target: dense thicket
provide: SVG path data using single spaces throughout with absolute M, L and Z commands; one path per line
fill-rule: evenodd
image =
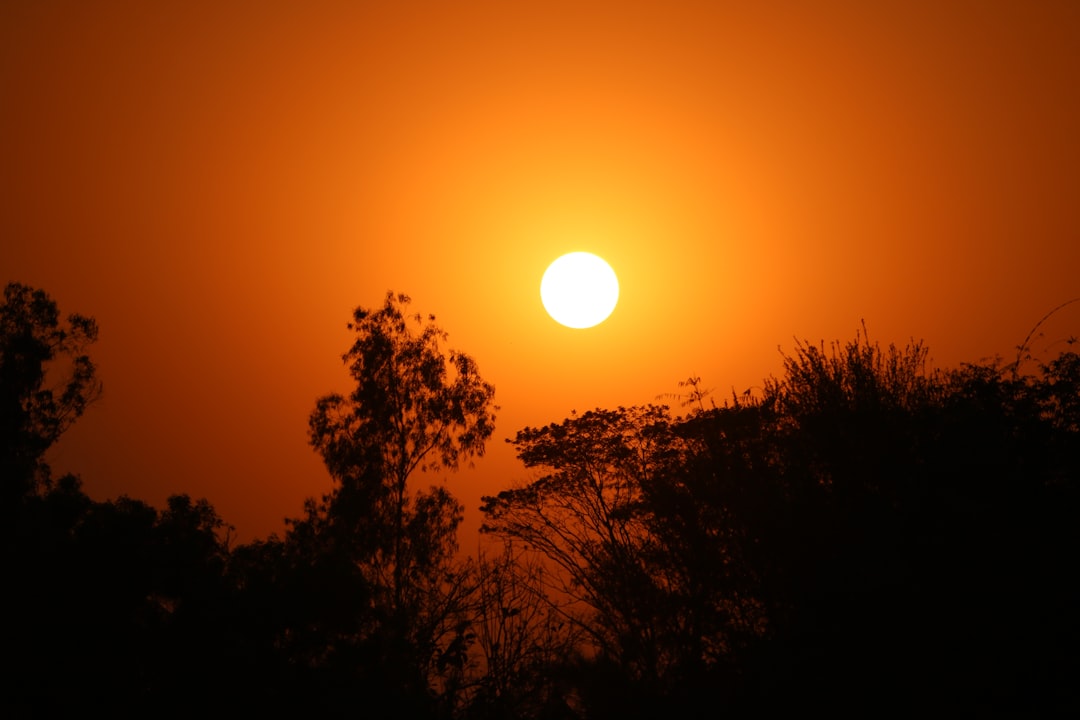
M 527 544 L 563 570 L 559 595 L 575 600 L 573 616 L 591 639 L 592 661 L 579 674 L 582 696 L 603 712 L 647 716 L 677 709 L 686 715 L 717 703 L 749 712 L 780 704 L 849 710 L 871 707 L 899 709 L 946 703 L 960 709 L 1015 707 L 1075 708 L 1078 701 L 1068 674 L 1076 670 L 1076 557 L 1080 448 L 1076 414 L 1080 380 L 1080 356 L 1067 351 L 1029 376 L 997 365 L 967 365 L 945 372 L 928 373 L 922 345 L 883 349 L 860 337 L 844 346 L 799 345 L 779 377 L 766 380 L 763 395 L 705 409 L 697 384 L 691 383 L 696 410 L 674 418 L 664 406 L 593 411 L 541 428 L 525 428 L 513 440 L 522 462 L 541 471 L 536 479 L 485 499 L 486 530 Z
M 460 718 L 578 718 L 740 715 L 792 707 L 879 714 L 943 706 L 964 711 L 1077 712 L 1077 553 L 1080 543 L 1080 357 L 1070 348 L 1045 364 L 977 364 L 930 372 L 922 345 L 883 348 L 860 335 L 846 345 L 799 344 L 761 393 L 715 405 L 694 379 L 681 416 L 662 405 L 594 410 L 540 428 L 523 428 L 512 441 L 531 478 L 484 500 L 485 532 L 505 545 L 474 559 L 455 551 L 461 507 L 445 487 L 415 488 L 423 466 L 451 467 L 481 450 L 493 427 L 492 387 L 481 380 L 470 357 L 441 348 L 446 333 L 405 311 L 403 295 L 354 315 L 355 344 L 344 357 L 358 389 L 318 400 L 310 421 L 311 444 L 325 459 L 334 489 L 306 506 L 283 535 L 232 547 L 227 526 L 207 503 L 176 495 L 160 510 L 128 497 L 99 503 L 83 494 L 76 477 L 50 478 L 42 453 L 99 390 L 85 348 L 97 334 L 92 320 L 77 316 L 64 327 L 47 294 L 9 285 L 0 352 L 5 510 L 2 627 L 4 715 L 33 716 L 100 708 L 124 714 L 186 715 L 218 711 Z M 66 372 L 47 395 L 48 367 L 67 356 Z

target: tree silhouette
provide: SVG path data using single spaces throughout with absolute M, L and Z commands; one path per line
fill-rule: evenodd
M 45 453 L 100 393 L 101 386 L 85 348 L 96 340 L 98 329 L 94 319 L 76 314 L 69 315 L 66 323 L 61 321 L 56 303 L 44 292 L 18 283 L 9 283 L 4 290 L 3 302 L 0 306 L 0 486 L 0 505 L 7 514 L 22 499 L 48 485 L 49 473 L 43 458 Z M 51 377 L 52 373 L 66 373 L 62 378 Z
M 353 313 L 354 342 L 343 357 L 357 387 L 318 399 L 308 430 L 335 483 L 328 495 L 307 501 L 284 535 L 230 549 L 227 527 L 206 501 L 175 494 L 161 511 L 127 496 L 98 503 L 83 493 L 76 475 L 52 480 L 43 455 L 101 390 L 85 349 L 97 336 L 95 321 L 73 314 L 65 324 L 46 293 L 11 283 L 0 307 L 0 455 L 5 593 L 0 593 L 0 644 L 16 662 L 7 671 L 0 715 L 65 714 L 90 709 L 126 716 L 157 706 L 185 716 L 217 704 L 260 712 L 337 716 L 363 709 L 375 717 L 542 718 L 694 716 L 810 707 L 861 712 L 884 697 L 895 712 L 924 706 L 1076 712 L 1080 598 L 1075 568 L 1080 539 L 1080 357 L 1068 350 L 1028 375 L 998 362 L 928 372 L 922 343 L 883 349 L 858 332 L 854 342 L 796 346 L 779 378 L 765 379 L 760 398 L 743 394 L 718 407 L 692 377 L 681 418 L 662 406 L 599 409 L 517 434 L 512 444 L 534 478 L 484 499 L 485 531 L 507 539 L 503 554 L 464 562 L 455 556 L 462 507 L 442 485 L 420 490 L 415 481 L 481 455 L 494 425 L 493 390 L 467 355 L 444 348 L 447 337 L 430 316 L 409 315 L 407 296 L 388 294 L 383 307 Z
M 597 662 L 580 666 L 579 674 L 622 681 L 606 690 L 592 687 L 593 702 L 605 713 L 649 713 L 702 686 L 705 675 L 716 681 L 719 665 L 741 635 L 759 633 L 761 613 L 750 595 L 736 592 L 742 568 L 720 506 L 702 507 L 706 495 L 687 496 L 687 488 L 701 487 L 695 455 L 700 452 L 663 405 L 591 411 L 548 426 L 521 430 L 513 441 L 522 462 L 543 472 L 536 480 L 484 499 L 485 531 L 519 541 L 542 553 L 562 571 L 554 596 L 578 601 L 578 612 L 572 616 L 590 636 Z M 680 708 L 687 711 L 697 703 L 688 696 Z
M 568 608 L 547 595 L 552 570 L 545 568 L 540 555 L 505 542 L 497 555 L 481 553 L 475 565 L 476 590 L 471 608 L 470 630 L 476 638 L 464 684 L 463 717 L 489 720 L 537 717 L 552 718 L 577 717 L 566 696 L 572 684 L 566 680 L 582 648 L 582 628 L 567 617 Z
M 558 590 L 594 612 L 582 622 L 600 648 L 610 655 L 625 656 L 632 652 L 625 645 L 632 641 L 645 656 L 626 660 L 630 663 L 645 663 L 644 674 L 655 674 L 651 617 L 642 617 L 638 605 L 646 596 L 653 581 L 642 566 L 645 529 L 634 509 L 641 499 L 641 483 L 655 472 L 673 438 L 655 429 L 668 418 L 663 407 L 591 411 L 542 428 L 526 428 L 518 432 L 514 442 L 519 458 L 528 466 L 546 471 L 539 479 L 484 499 L 485 531 L 518 541 L 541 552 L 562 571 L 562 582 Z M 645 587 L 631 587 L 640 580 Z
M 6 651 L 20 660 L 5 676 L 5 701 L 22 712 L 61 714 L 93 708 L 132 715 L 149 702 L 166 703 L 175 712 L 205 703 L 229 685 L 234 666 L 230 661 L 231 605 L 225 570 L 227 550 L 216 534 L 222 523 L 205 499 L 193 503 L 187 495 L 171 496 L 164 511 L 127 497 L 97 503 L 82 493 L 77 478 L 68 475 L 25 503 L 17 548 L 10 548 L 5 560 L 7 590 L 1 600 L 0 638 Z
M 311 443 L 320 453 L 333 477 L 340 485 L 329 511 L 350 521 L 373 520 L 381 526 L 372 571 L 383 574 L 378 583 L 390 590 L 393 602 L 400 605 L 413 573 L 424 573 L 446 556 L 456 523 L 453 519 L 454 502 L 445 491 L 437 488 L 411 499 L 406 484 L 415 471 L 457 468 L 460 460 L 483 454 L 484 445 L 494 429 L 493 387 L 480 378 L 474 360 L 464 353 L 439 347 L 448 335 L 434 324 L 434 315 L 424 323 L 419 314 L 407 318 L 408 296 L 390 294 L 380 310 L 356 309 L 350 328 L 357 334 L 353 346 L 343 357 L 357 386 L 349 396 L 334 394 L 320 398 L 310 420 Z
M 847 344 L 798 344 L 781 377 L 765 380 L 762 398 L 744 398 L 707 409 L 698 394 L 688 417 L 671 418 L 663 407 L 598 410 L 538 429 L 525 428 L 514 441 L 522 462 L 543 472 L 538 478 L 485 499 L 486 530 L 524 542 L 543 553 L 564 572 L 559 594 L 576 598 L 592 611 L 578 616 L 599 651 L 578 669 L 579 699 L 595 715 L 648 716 L 659 708 L 694 708 L 706 697 L 734 709 L 778 709 L 793 698 L 809 706 L 852 710 L 886 696 L 911 709 L 936 699 L 958 708 L 1011 706 L 1076 707 L 1067 677 L 1077 663 L 1066 659 L 1078 638 L 1073 565 L 1080 543 L 1074 515 L 1080 508 L 1080 361 L 1070 352 L 1043 366 L 1039 377 L 1019 376 L 996 365 L 967 365 L 950 372 L 928 371 L 922 343 L 883 349 L 863 334 Z
M 426 696 L 431 674 L 463 629 L 457 614 L 468 592 L 455 565 L 456 533 L 463 508 L 443 486 L 433 486 L 426 491 L 409 488 L 413 477 L 426 471 L 457 468 L 461 462 L 482 454 L 494 427 L 493 387 L 482 379 L 471 356 L 442 347 L 448 335 L 434 323 L 434 316 L 408 315 L 409 297 L 389 293 L 381 309 L 357 308 L 349 326 L 356 338 L 343 358 L 357 386 L 349 395 L 332 394 L 319 399 L 310 419 L 310 443 L 321 454 L 336 486 L 321 502 L 308 502 L 305 518 L 292 522 L 285 543 L 310 558 L 310 567 L 339 573 L 346 587 L 355 587 L 365 602 L 337 627 L 326 627 L 338 656 L 318 662 L 362 666 L 372 692 L 402 694 L 394 702 L 407 703 Z

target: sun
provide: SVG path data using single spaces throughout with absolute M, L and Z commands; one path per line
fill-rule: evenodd
M 619 285 L 616 274 L 608 263 L 596 255 L 585 252 L 575 252 L 558 257 L 546 270 L 541 281 L 540 291 L 542 303 L 551 317 L 564 326 L 580 329 L 592 327 L 604 321 L 613 311 L 618 301 Z

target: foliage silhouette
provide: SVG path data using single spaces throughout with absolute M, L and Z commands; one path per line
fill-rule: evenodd
M 98 709 L 136 713 L 150 701 L 167 702 L 176 712 L 199 705 L 227 683 L 231 672 L 225 645 L 230 593 L 225 579 L 226 548 L 216 535 L 223 523 L 205 501 L 192 502 L 186 495 L 170 497 L 165 512 L 128 497 L 97 503 L 83 493 L 75 476 L 64 476 L 47 491 L 25 501 L 16 549 L 8 550 L 5 580 L 11 584 L 3 599 L 3 639 L 5 651 L 20 659 L 6 674 L 4 703 L 19 713 L 53 714 Z
M 544 469 L 538 480 L 484 499 L 485 531 L 517 540 L 542 553 L 563 572 L 557 594 L 578 601 L 581 611 L 573 616 L 592 641 L 593 668 L 614 667 L 628 679 L 606 702 L 629 703 L 639 711 L 671 704 L 677 694 L 691 692 L 689 685 L 715 685 L 723 671 L 718 666 L 724 652 L 745 635 L 754 636 L 762 632 L 759 608 L 751 597 L 727 592 L 744 583 L 736 549 L 720 517 L 713 517 L 693 543 L 688 539 L 711 510 L 701 510 L 701 497 L 685 498 L 687 488 L 699 484 L 693 447 L 664 406 L 591 411 L 539 429 L 525 428 L 513 441 L 525 466 Z M 686 713 L 696 705 L 696 697 L 679 706 Z M 587 663 L 578 672 L 589 672 Z
M 292 597 L 291 612 L 271 622 L 292 666 L 305 668 L 319 688 L 324 712 L 344 711 L 365 696 L 413 716 L 428 716 L 437 710 L 434 688 L 443 687 L 464 662 L 454 649 L 464 644 L 467 625 L 462 615 L 471 590 L 468 571 L 456 560 L 456 532 L 463 508 L 442 485 L 415 491 L 409 481 L 426 472 L 457 468 L 461 462 L 482 454 L 494 427 L 493 387 L 482 379 L 471 356 L 442 348 L 447 337 L 430 316 L 408 315 L 409 297 L 389 293 L 380 309 L 357 308 L 349 326 L 356 338 L 343 358 L 357 387 L 347 396 L 332 394 L 319 399 L 309 421 L 311 445 L 321 454 L 336 486 L 319 501 L 309 500 L 302 518 L 291 520 L 283 543 L 270 542 L 241 555 L 274 566 L 268 587 Z
M 474 568 L 476 589 L 470 611 L 470 623 L 474 644 L 467 668 L 464 698 L 459 704 L 465 717 L 486 719 L 527 717 L 572 718 L 578 716 L 571 684 L 565 680 L 571 663 L 578 658 L 582 644 L 582 629 L 567 616 L 571 611 L 565 603 L 552 602 L 547 592 L 554 578 L 535 553 L 506 542 L 496 556 L 481 553 Z
M 440 487 L 411 498 L 406 484 L 415 471 L 456 468 L 461 460 L 481 454 L 494 428 L 493 387 L 480 378 L 474 361 L 464 353 L 439 347 L 447 337 L 430 315 L 425 325 L 419 314 L 407 318 L 408 296 L 388 294 L 383 307 L 374 311 L 358 308 L 349 327 L 356 332 L 355 343 L 344 357 L 357 388 L 347 397 L 335 394 L 320 398 L 310 420 L 311 441 L 339 486 L 327 509 L 332 520 L 375 523 L 368 557 L 376 585 L 389 590 L 391 604 L 402 605 L 407 588 L 453 553 L 452 535 L 457 523 L 457 503 Z
M 11 284 L 0 313 L 5 592 L 0 595 L 0 644 L 11 659 L 0 697 L 0 716 L 54 715 L 90 711 L 188 716 L 210 707 L 276 714 L 397 716 L 472 719 L 697 716 L 811 708 L 862 713 L 885 702 L 894 713 L 929 705 L 963 711 L 1076 714 L 1080 599 L 1075 569 L 1080 533 L 1080 355 L 1067 350 L 1027 375 L 999 362 L 931 372 L 922 343 L 883 348 L 860 333 L 849 343 L 797 343 L 778 378 L 765 379 L 759 398 L 744 393 L 717 407 L 696 377 L 687 381 L 683 417 L 662 406 L 599 409 L 517 433 L 512 445 L 533 478 L 484 499 L 485 532 L 505 538 L 502 554 L 466 560 L 455 555 L 462 507 L 443 486 L 417 490 L 415 481 L 481 454 L 494 426 L 493 392 L 468 356 L 442 348 L 447 338 L 432 319 L 408 314 L 406 296 L 389 294 L 382 308 L 354 312 L 355 341 L 345 357 L 357 389 L 319 399 L 309 421 L 311 445 L 322 455 L 335 485 L 325 497 L 309 500 L 284 534 L 230 548 L 228 527 L 207 502 L 176 494 L 160 510 L 133 498 L 92 501 L 73 475 L 51 480 L 43 454 L 101 390 L 84 348 L 97 337 L 94 321 L 74 315 L 64 326 L 47 294 Z
M 485 499 L 486 530 L 527 542 L 564 569 L 569 584 L 559 589 L 593 609 L 583 619 L 597 648 L 595 675 L 581 668 L 581 698 L 595 710 L 647 716 L 661 707 L 696 708 L 706 697 L 732 708 L 760 711 L 793 696 L 811 706 L 849 711 L 887 696 L 912 709 L 933 700 L 965 708 L 1013 703 L 1018 709 L 1037 696 L 1040 708 L 1076 706 L 1067 681 L 1067 648 L 1080 638 L 1069 610 L 1080 598 L 1068 580 L 1080 542 L 1075 523 L 1080 467 L 1077 418 L 1080 363 L 1071 352 L 1042 367 L 1040 377 L 1014 377 L 996 365 L 963 367 L 947 373 L 928 371 L 922 343 L 884 349 L 857 333 L 855 341 L 830 347 L 799 343 L 780 377 L 766 380 L 762 396 L 707 409 L 698 393 L 688 416 L 672 419 L 662 407 L 599 410 L 536 430 L 525 428 L 514 441 L 525 466 L 544 468 L 540 478 Z
M 8 514 L 14 504 L 49 485 L 49 470 L 43 459 L 44 454 L 100 393 L 101 385 L 96 377 L 95 368 L 84 349 L 97 339 L 98 329 L 94 319 L 74 313 L 69 315 L 66 323 L 61 321 L 56 303 L 45 292 L 17 283 L 9 283 L 4 290 L 3 302 L 0 306 L 0 487 L 2 508 Z M 58 380 L 49 375 L 64 371 L 66 376 Z

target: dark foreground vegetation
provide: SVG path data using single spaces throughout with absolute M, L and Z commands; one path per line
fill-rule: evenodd
M 0 651 L 5 656 L 0 715 L 41 718 L 100 709 L 124 716 L 283 715 L 436 718 L 607 718 L 759 715 L 771 709 L 825 709 L 870 716 L 938 710 L 1078 713 L 1080 541 L 1080 356 L 1070 350 L 1043 364 L 1028 358 L 928 372 L 921 344 L 883 349 L 860 335 L 848 344 L 799 345 L 758 397 L 735 397 L 718 407 L 695 379 L 687 383 L 680 416 L 663 406 L 599 409 L 518 433 L 513 442 L 533 480 L 484 499 L 485 529 L 500 552 L 463 559 L 455 543 L 462 507 L 444 487 L 416 488 L 422 469 L 450 469 L 482 451 L 494 428 L 493 392 L 467 355 L 444 350 L 445 334 L 428 319 L 407 315 L 408 298 L 389 295 L 383 307 L 354 313 L 355 344 L 344 357 L 357 390 L 317 400 L 309 434 L 335 482 L 333 492 L 307 503 L 282 536 L 231 547 L 226 525 L 208 503 L 177 495 L 161 510 L 134 499 L 92 501 L 73 476 L 52 478 L 43 455 L 101 390 L 86 349 L 98 335 L 94 320 L 75 315 L 63 321 L 46 293 L 11 284 L 0 307 L 0 527 L 3 561 Z

